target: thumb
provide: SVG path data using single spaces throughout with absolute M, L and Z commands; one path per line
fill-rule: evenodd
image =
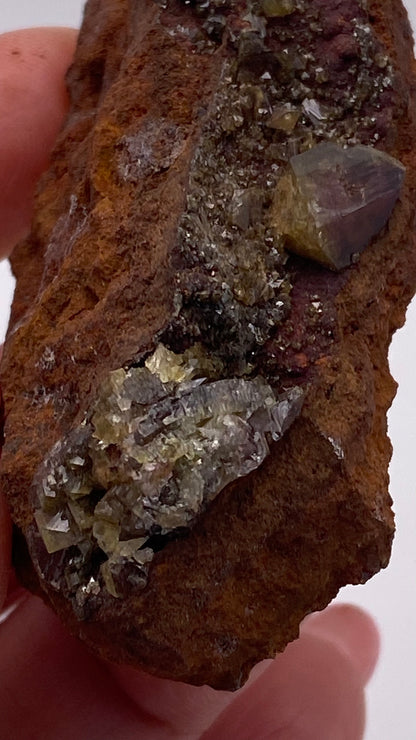
M 214 723 L 202 736 L 201 740 L 228 740 L 231 736 L 243 740 L 329 740 L 359 740 L 363 737 L 365 717 L 364 684 L 369 672 L 370 663 L 374 665 L 378 651 L 377 631 L 371 619 L 363 612 L 352 607 L 345 608 L 341 606 L 331 608 L 321 615 L 315 615 L 310 628 L 306 620 L 300 639 L 289 645 L 257 678 L 238 694 L 237 699 L 227 706 Z M 369 646 L 367 657 L 363 662 L 359 656 L 362 646 L 366 642 Z
M 76 34 L 75 30 L 60 28 L 38 28 L 7 33 L 0 36 L 0 218 L 2 226 L 0 237 L 0 258 L 7 255 L 18 239 L 24 236 L 29 227 L 32 209 L 32 198 L 36 181 L 47 165 L 50 152 L 63 120 L 68 104 L 64 78 L 75 48 Z

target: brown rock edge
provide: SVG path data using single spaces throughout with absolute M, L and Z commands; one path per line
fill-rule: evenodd
M 26 498 L 35 470 L 53 444 L 81 421 L 106 373 L 151 349 L 153 338 L 169 321 L 173 289 L 169 261 L 179 214 L 183 207 L 189 164 L 198 130 L 198 108 L 211 94 L 220 70 L 220 54 L 192 54 L 187 46 L 164 32 L 156 20 L 161 9 L 151 1 L 89 0 L 75 62 L 68 75 L 72 109 L 55 148 L 52 165 L 40 184 L 31 236 L 16 248 L 12 261 L 17 284 L 2 365 L 2 385 L 6 412 L 1 484 L 8 495 L 17 534 L 16 562 L 21 579 L 55 609 L 71 630 L 103 657 L 139 666 L 156 675 L 219 688 L 238 688 L 259 659 L 273 655 L 298 635 L 298 625 L 306 614 L 325 607 L 343 584 L 364 582 L 388 563 L 394 530 L 387 469 L 391 452 L 385 417 L 396 390 L 386 362 L 391 335 L 404 321 L 405 309 L 416 287 L 416 248 L 414 231 L 416 187 L 415 146 L 415 82 L 411 35 L 405 11 L 397 0 L 368 1 L 370 22 L 395 66 L 394 112 L 382 147 L 406 165 L 407 175 L 400 201 L 382 235 L 362 255 L 360 262 L 338 276 L 318 267 L 293 265 L 296 278 L 286 353 L 280 367 L 310 383 L 302 414 L 258 471 L 226 487 L 186 538 L 169 544 L 156 555 L 147 588 L 122 600 L 108 600 L 90 620 L 77 622 L 69 605 L 52 589 L 39 584 L 17 531 L 24 531 L 33 517 Z M 113 145 L 143 111 L 172 119 L 187 130 L 186 144 L 165 178 L 146 173 L 141 184 L 116 181 Z M 308 341 L 307 305 L 316 293 L 327 310 L 333 338 Z M 330 22 L 337 28 L 355 0 L 337 3 Z M 328 3 L 318 0 L 311 4 L 325 17 Z

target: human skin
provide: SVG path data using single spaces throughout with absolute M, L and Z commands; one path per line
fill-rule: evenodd
M 6 503 L 0 492 L 0 601 L 6 606 L 0 621 L 0 735 L 8 740 L 229 740 L 359 740 L 363 737 L 365 708 L 364 687 L 375 666 L 379 645 L 378 631 L 369 616 L 354 607 L 336 606 L 307 619 L 302 627 L 300 639 L 288 646 L 283 654 L 256 667 L 245 687 L 234 694 L 162 680 L 129 668 L 108 664 L 92 656 L 78 641 L 71 637 L 48 607 L 18 586 L 10 567 L 11 526 Z M 74 51 L 76 32 L 68 29 L 33 29 L 3 35 L 0 39 L 0 246 L 2 256 L 9 254 L 14 244 L 28 232 L 35 182 L 48 163 L 49 154 L 67 108 L 64 74 Z

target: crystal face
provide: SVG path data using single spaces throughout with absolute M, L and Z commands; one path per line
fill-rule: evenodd
M 303 153 L 291 158 L 288 170 L 278 184 L 272 209 L 272 219 L 276 229 L 287 241 L 287 248 L 304 257 L 313 259 L 332 269 L 340 269 L 349 265 L 354 255 L 361 253 L 371 240 L 386 224 L 400 193 L 406 170 L 399 161 L 384 153 L 368 146 L 359 145 L 348 148 L 329 142 L 320 144 Z
M 291 14 L 295 11 L 296 7 L 294 0 L 263 0 L 262 6 L 264 14 L 268 17 L 283 17 Z
M 132 586 L 145 587 L 156 540 L 158 547 L 162 538 L 190 528 L 206 507 L 227 484 L 259 467 L 269 452 L 269 441 L 280 439 L 300 411 L 304 392 L 296 387 L 276 397 L 270 386 L 262 377 L 209 380 L 203 373 L 213 365 L 197 347 L 179 356 L 160 344 L 143 366 L 112 371 L 103 384 L 89 418 L 54 448 L 37 473 L 33 488 L 36 524 L 49 555 L 72 550 L 63 572 L 77 603 L 82 605 L 90 579 L 94 579 L 94 592 L 103 587 L 114 597 L 121 596 L 125 588 Z M 77 579 L 73 580 L 72 564 L 77 561 Z M 100 563 L 98 570 L 93 570 L 92 561 Z

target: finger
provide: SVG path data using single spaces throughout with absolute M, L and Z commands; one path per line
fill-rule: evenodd
M 19 740 L 23 737 L 47 740 L 82 738 L 90 740 L 174 740 L 195 740 L 233 698 L 231 693 L 214 691 L 208 687 L 194 687 L 154 678 L 141 672 L 109 666 L 95 659 L 87 653 L 81 643 L 70 637 L 55 615 L 37 598 L 20 592 L 10 605 L 10 615 L 3 623 L 0 616 L 0 717 L 1 736 L 12 740 Z M 131 678 L 130 691 L 124 694 L 123 688 L 127 678 Z M 125 682 L 115 680 L 118 669 Z M 140 700 L 134 692 L 139 692 Z
M 281 739 L 275 734 L 281 722 L 284 727 L 290 713 L 290 731 L 296 740 L 338 738 L 337 734 L 330 735 L 338 725 L 348 733 L 339 737 L 357 740 L 361 737 L 364 713 L 363 685 L 376 661 L 379 647 L 378 633 L 370 617 L 354 607 L 341 606 L 331 608 L 307 620 L 302 632 L 302 638 L 274 661 L 264 661 L 253 670 L 249 681 L 241 692 L 235 694 L 214 691 L 208 687 L 197 688 L 155 678 L 134 670 L 116 666 L 111 669 L 118 682 L 141 710 L 151 714 L 159 713 L 168 724 L 175 728 L 178 737 L 198 737 L 212 724 L 211 729 L 203 737 L 211 740 L 230 737 L 230 726 L 237 738 L 269 738 L 267 727 L 273 728 L 270 737 Z M 316 722 L 311 724 L 317 735 L 298 735 L 302 730 L 293 724 L 303 700 L 321 708 L 322 712 L 316 719 L 327 724 L 328 735 L 319 734 L 317 729 L 324 731 Z M 282 701 L 276 701 L 274 690 L 281 691 Z M 342 697 L 341 703 L 332 701 L 331 690 L 337 698 Z M 247 710 L 240 721 L 241 703 Z M 321 705 L 327 701 L 332 707 L 328 710 Z M 311 700 L 311 688 L 319 697 Z M 265 705 L 262 712 L 257 710 L 264 699 Z
M 55 616 L 34 597 L 30 597 L 0 629 L 0 651 L 2 658 L 0 669 L 0 723 L 6 730 L 9 740 L 25 737 L 41 737 L 47 740 L 80 737 L 120 740 L 142 737 L 152 740 L 201 737 L 200 732 L 208 717 L 217 715 L 223 705 L 223 712 L 204 735 L 202 740 L 220 740 L 234 735 L 241 740 L 267 740 L 317 740 L 359 740 L 362 736 L 364 717 L 363 685 L 365 676 L 359 670 L 354 654 L 360 645 L 354 642 L 352 628 L 344 641 L 345 630 L 338 634 L 335 626 L 339 615 L 334 609 L 332 625 L 326 614 L 316 618 L 326 620 L 326 632 L 321 639 L 317 623 L 309 635 L 306 624 L 302 637 L 274 661 L 265 661 L 256 670 L 247 686 L 235 695 L 160 681 L 138 673 L 138 682 L 130 689 L 131 702 L 111 679 L 106 667 L 85 653 L 81 645 L 67 635 Z M 357 633 L 370 627 L 367 616 L 352 610 L 348 616 L 354 621 Z M 176 723 L 174 715 L 166 711 L 165 704 L 176 707 L 176 714 L 184 717 Z M 199 724 L 193 718 L 200 715 L 205 719 Z M 144 707 L 135 689 L 145 698 Z
M 353 662 L 357 670 L 366 684 L 370 678 L 376 666 L 380 650 L 380 634 L 373 620 L 367 613 L 355 606 L 344 604 L 338 604 L 330 607 L 323 612 L 311 615 L 305 622 L 305 629 L 308 633 L 324 639 L 333 641 L 337 647 L 345 652 Z
M 11 524 L 7 504 L 4 495 L 0 491 L 0 609 L 2 608 L 6 597 L 10 572 L 11 535 Z
M 323 619 L 322 630 L 318 629 L 319 616 L 310 632 L 307 623 L 300 639 L 289 645 L 283 654 L 275 659 L 256 681 L 239 693 L 235 701 L 229 704 L 200 740 L 225 740 L 233 736 L 244 740 L 306 740 L 362 740 L 364 728 L 365 710 L 363 687 L 369 669 L 356 658 L 362 647 L 359 635 L 360 628 L 368 633 L 369 618 L 358 610 L 353 613 L 352 607 L 349 616 L 354 626 L 349 628 L 344 640 L 344 628 L 349 620 L 338 620 L 339 614 L 327 612 Z
M 141 712 L 149 716 L 158 716 L 166 726 L 171 728 L 172 736 L 181 740 L 199 738 L 204 731 L 212 724 L 217 717 L 234 698 L 233 692 L 217 691 L 207 686 L 197 687 L 178 682 L 158 678 L 137 670 L 120 666 L 113 665 L 109 668 L 118 684 L 131 699 Z
M 73 56 L 77 34 L 75 30 L 59 28 L 40 28 L 11 32 L 0 36 L 0 218 L 1 225 L 0 240 L 0 257 L 5 256 L 19 239 L 24 236 L 29 227 L 32 209 L 33 190 L 38 177 L 47 166 L 50 152 L 68 107 L 68 100 L 64 80 L 64 76 Z
M 199 738 L 229 704 L 234 701 L 237 694 L 229 691 L 221 691 L 215 690 L 208 686 L 193 686 L 178 682 L 158 678 L 137 670 L 123 666 L 109 665 L 109 669 L 119 685 L 139 709 L 143 713 L 149 716 L 157 716 L 163 721 L 165 725 L 171 727 L 174 736 L 182 740 L 190 738 Z M 264 660 L 253 669 L 246 684 L 247 687 L 263 673 L 272 661 Z
M 137 709 L 116 685 L 103 664 L 88 654 L 79 642 L 69 636 L 53 613 L 37 597 L 27 596 L 0 627 L 0 717 L 1 737 L 10 740 L 19 740 L 23 738 L 49 740 L 71 740 L 75 738 L 93 740 L 137 740 L 142 737 L 148 740 L 167 740 L 172 737 L 164 726 L 155 719 L 141 716 Z

